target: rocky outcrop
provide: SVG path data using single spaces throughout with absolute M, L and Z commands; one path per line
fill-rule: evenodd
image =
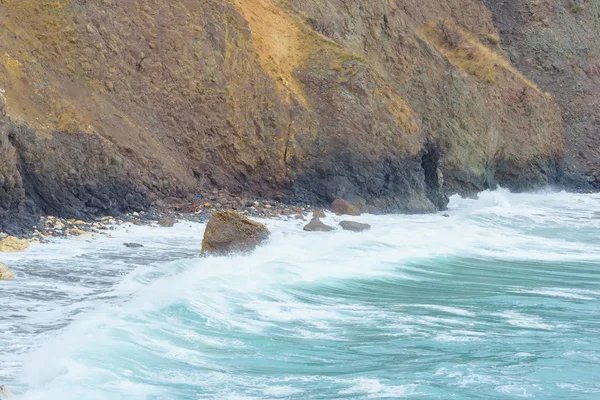
M 343 215 L 360 216 L 361 214 L 359 209 L 355 206 L 344 200 L 337 199 L 332 202 L 331 208 L 333 212 L 339 215 Z
M 516 67 L 544 91 L 548 92 L 560 107 L 565 134 L 565 151 L 561 166 L 561 184 L 569 189 L 596 190 L 600 187 L 600 136 L 597 131 L 600 123 L 600 3 L 596 0 L 560 0 L 549 2 L 526 0 L 515 2 L 500 2 L 492 0 L 484 0 L 498 29 L 500 44 Z
M 473 0 L 411 1 L 313 0 L 220 0 L 58 1 L 6 0 L 0 6 L 0 229 L 13 234 L 32 227 L 40 213 L 85 220 L 101 215 L 140 210 L 163 198 L 189 198 L 198 192 L 220 187 L 234 193 L 325 207 L 342 197 L 366 212 L 431 212 L 446 208 L 448 193 L 471 194 L 499 183 L 520 191 L 560 180 L 564 138 L 560 110 L 547 90 L 556 95 L 549 86 L 538 87 L 538 73 L 518 72 L 498 42 L 499 7 Z M 513 49 L 521 49 L 519 40 L 502 39 Z
M 29 241 L 22 239 L 18 239 L 12 236 L 8 236 L 0 241 L 0 253 L 4 252 L 5 253 L 12 253 L 21 252 L 29 248 Z
M 327 225 L 321 221 L 319 217 L 313 217 L 309 223 L 303 228 L 304 231 L 313 232 L 328 232 L 333 231 L 336 229 L 332 227 Z
M 268 239 L 270 233 L 266 226 L 257 222 L 251 220 L 234 211 L 229 211 L 225 212 L 217 212 L 212 216 L 207 225 L 202 243 L 202 255 L 211 255 L 222 256 L 234 253 L 246 253 L 250 252 L 263 242 Z
M 339 225 L 345 230 L 356 232 L 361 232 L 372 229 L 371 228 L 370 224 L 356 222 L 354 221 L 341 221 Z
M 15 279 L 15 275 L 13 271 L 8 268 L 5 264 L 1 263 L 0 264 L 0 281 L 5 280 L 13 280 Z
M 37 223 L 37 217 L 41 214 L 80 219 L 89 219 L 96 216 L 116 214 L 130 210 L 140 210 L 149 205 L 146 195 L 137 189 L 137 180 L 128 171 L 126 159 L 115 152 L 113 147 L 100 135 L 84 135 L 75 138 L 70 134 L 58 132 L 44 135 L 24 124 L 0 119 L 0 151 L 3 157 L 0 166 L 0 187 L 0 229 L 15 234 L 29 229 Z

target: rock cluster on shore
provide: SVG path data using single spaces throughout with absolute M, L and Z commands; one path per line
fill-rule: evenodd
M 312 210 L 310 206 L 290 206 L 278 202 L 259 200 L 251 200 L 221 193 L 215 191 L 209 198 L 215 203 L 194 201 L 188 202 L 175 199 L 169 199 L 157 203 L 155 208 L 145 212 L 134 212 L 115 217 L 107 216 L 92 222 L 73 219 L 65 219 L 52 216 L 43 216 L 30 234 L 20 239 L 0 232 L 0 252 L 13 252 L 22 251 L 29 247 L 29 242 L 45 242 L 52 238 L 58 238 L 89 235 L 91 239 L 102 235 L 111 236 L 110 231 L 114 229 L 116 224 L 129 223 L 135 225 L 156 225 L 167 228 L 172 227 L 178 221 L 208 222 L 202 246 L 202 255 L 224 255 L 237 252 L 242 253 L 252 250 L 269 236 L 269 231 L 265 226 L 248 218 L 252 216 L 263 218 L 285 218 L 299 220 L 304 220 L 307 213 L 312 212 L 312 220 L 302 229 L 312 232 L 330 232 L 337 229 L 320 221 L 327 216 L 322 209 Z M 332 204 L 332 209 L 339 215 L 360 215 L 359 208 L 344 200 L 337 199 Z M 359 232 L 370 229 L 370 225 L 351 221 L 341 221 L 341 229 Z M 137 243 L 122 243 L 127 248 L 138 248 L 144 246 Z
M 333 231 L 336 229 L 332 227 L 327 225 L 321 221 L 319 217 L 313 217 L 309 223 L 303 228 L 304 231 L 313 232 L 328 232 Z
M 313 209 L 307 205 L 289 205 L 276 201 L 238 196 L 233 195 L 226 191 L 214 191 L 203 195 L 199 195 L 192 201 L 183 199 L 171 198 L 156 202 L 153 207 L 146 211 L 126 213 L 116 217 L 111 216 L 103 217 L 90 221 L 62 218 L 51 216 L 42 216 L 37 223 L 31 229 L 19 236 L 32 242 L 46 242 L 50 239 L 57 238 L 89 235 L 91 239 L 100 235 L 109 235 L 113 224 L 130 223 L 134 225 L 146 225 L 157 224 L 162 227 L 171 227 L 179 220 L 203 223 L 209 220 L 212 215 L 221 211 L 235 211 L 245 216 L 260 218 L 277 218 L 284 217 L 298 219 L 302 219 Z M 9 235 L 0 233 L 0 241 Z M 12 242 L 14 238 L 5 244 Z
M 336 229 L 326 224 L 320 220 L 326 216 L 324 212 L 320 210 L 315 210 L 312 215 L 312 219 L 303 229 L 310 232 L 330 232 Z M 338 215 L 343 215 L 360 216 L 361 213 L 359 208 L 345 200 L 337 199 L 332 202 L 331 210 Z M 366 231 L 372 227 L 368 224 L 351 221 L 342 221 L 338 224 L 345 230 L 359 232 Z

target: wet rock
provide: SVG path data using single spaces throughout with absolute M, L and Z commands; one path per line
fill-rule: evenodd
M 247 253 L 252 251 L 269 237 L 270 233 L 266 226 L 260 223 L 253 221 L 234 211 L 219 211 L 212 216 L 207 225 L 202 243 L 202 255 L 214 255 L 221 256 L 233 253 Z
M 344 200 L 340 199 L 336 199 L 332 204 L 332 211 L 339 215 L 343 215 L 360 216 L 360 210 L 355 206 Z
M 137 243 L 123 243 L 124 246 L 130 248 L 140 248 L 145 247 L 141 244 Z
M 175 217 L 171 215 L 169 215 L 159 220 L 159 225 L 163 227 L 173 227 L 176 221 Z
M 336 229 L 332 227 L 325 224 L 317 217 L 313 217 L 309 223 L 303 228 L 304 231 L 315 232 L 329 232 L 334 230 Z
M 88 232 L 78 228 L 73 228 L 67 231 L 67 233 L 68 235 L 79 236 L 88 234 Z
M 54 225 L 54 229 L 58 230 L 62 230 L 66 227 L 65 226 L 61 221 L 57 221 Z
M 9 236 L 4 239 L 0 241 L 0 252 L 10 253 L 19 252 L 23 251 L 29 247 L 29 241 L 22 239 L 18 239 L 12 236 Z
M 13 271 L 8 268 L 5 264 L 1 263 L 0 264 L 0 281 L 5 280 L 13 280 L 15 279 L 15 275 Z
M 341 221 L 339 225 L 345 230 L 356 232 L 360 232 L 365 231 L 371 229 L 371 226 L 368 224 L 355 222 L 353 221 Z
M 326 216 L 324 211 L 322 210 L 314 210 L 312 215 L 315 217 L 324 218 Z

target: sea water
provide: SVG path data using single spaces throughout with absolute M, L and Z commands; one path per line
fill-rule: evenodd
M 328 215 L 324 222 L 335 226 L 340 220 L 351 219 L 373 225 L 369 232 L 308 233 L 301 229 L 305 222 L 294 220 L 266 220 L 272 235 L 270 241 L 250 255 L 219 258 L 199 258 L 200 245 L 205 225 L 181 222 L 174 227 L 118 226 L 112 233 L 113 238 L 57 240 L 51 244 L 33 245 L 27 253 L 1 256 L 17 275 L 15 282 L 0 282 L 0 381 L 22 399 L 355 399 L 380 398 L 459 399 L 508 399 L 526 397 L 545 399 L 600 399 L 600 196 L 563 193 L 514 194 L 500 190 L 481 193 L 476 200 L 453 197 L 447 213 L 414 216 L 398 215 L 347 217 Z M 123 242 L 140 242 L 144 248 L 125 248 Z

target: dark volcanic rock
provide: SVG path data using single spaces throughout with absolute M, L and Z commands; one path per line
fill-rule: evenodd
M 368 224 L 364 223 L 360 223 L 352 221 L 340 221 L 340 226 L 345 230 L 356 232 L 360 232 L 365 231 L 370 229 L 372 227 Z
M 208 222 L 202 243 L 202 254 L 221 256 L 233 253 L 247 253 L 252 251 L 269 237 L 270 233 L 266 226 L 257 222 L 251 220 L 234 211 L 215 213 Z
M 75 141 L 71 135 L 55 132 L 50 136 L 41 136 L 28 126 L 5 119 L 0 121 L 0 181 L 5 181 L 0 187 L 0 229 L 12 234 L 19 234 L 29 230 L 37 221 L 40 214 L 87 220 L 104 215 L 113 215 L 132 210 L 141 210 L 149 204 L 144 194 L 136 189 L 135 178 L 128 174 L 125 159 L 117 155 L 99 135 L 83 135 Z
M 360 216 L 360 210 L 355 206 L 351 204 L 344 200 L 338 199 L 333 201 L 331 207 L 333 212 L 337 214 L 342 215 Z
M 309 223 L 303 228 L 304 231 L 317 232 L 328 232 L 333 231 L 336 229 L 332 227 L 325 224 L 317 217 L 313 217 Z

